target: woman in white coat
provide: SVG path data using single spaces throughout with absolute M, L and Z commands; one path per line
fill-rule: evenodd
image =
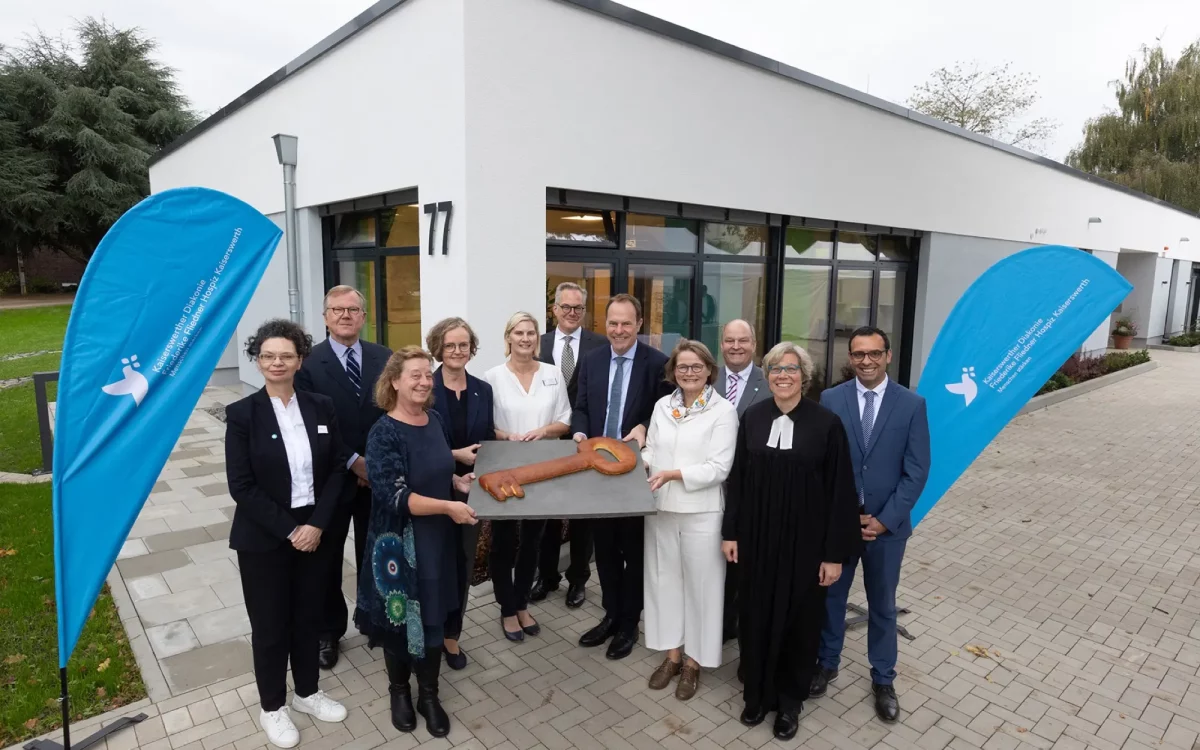
M 656 403 L 642 456 L 656 500 L 657 515 L 647 517 L 645 540 L 645 634 L 648 648 L 668 651 L 664 661 L 651 675 L 648 686 L 657 691 L 666 687 L 679 674 L 676 698 L 687 701 L 696 693 L 701 668 L 715 669 L 721 664 L 725 563 L 722 553 L 723 484 L 732 466 L 739 425 L 736 409 L 712 388 L 719 367 L 704 343 L 684 339 L 677 345 L 665 367 L 665 376 L 677 389 Z

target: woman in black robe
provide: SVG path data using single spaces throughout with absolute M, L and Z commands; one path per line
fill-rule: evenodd
M 762 722 L 769 711 L 777 711 L 774 734 L 784 740 L 795 737 L 802 702 L 807 698 L 816 663 L 827 588 L 840 577 L 842 563 L 862 541 L 848 439 L 839 418 L 812 400 L 802 398 L 805 387 L 810 384 L 814 365 L 806 351 L 787 341 L 774 347 L 762 361 L 774 399 L 753 405 L 742 417 L 733 466 L 728 479 L 722 550 L 729 561 L 738 563 L 741 666 L 745 706 L 741 721 L 751 727 Z

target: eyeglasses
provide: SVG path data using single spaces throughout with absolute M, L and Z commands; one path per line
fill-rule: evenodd
M 675 364 L 675 371 L 681 373 L 691 373 L 698 374 L 703 372 L 707 369 L 707 365 L 703 364 L 693 364 L 689 365 L 685 364 Z
M 767 367 L 768 374 L 775 375 L 786 373 L 787 374 L 793 376 L 797 375 L 801 373 L 801 367 L 797 365 L 772 365 Z
M 471 347 L 470 342 L 465 343 L 445 343 L 443 346 L 444 350 L 449 351 L 456 351 L 469 352 Z
M 261 363 L 266 364 L 270 364 L 276 361 L 279 361 L 285 364 L 292 364 L 298 359 L 298 355 L 293 353 L 283 353 L 277 354 L 264 352 L 257 355 L 257 360 Z
M 343 315 L 348 314 L 352 316 L 357 315 L 363 312 L 363 308 L 359 307 L 328 307 L 325 312 L 333 312 L 336 316 L 340 317 Z
M 573 305 L 571 306 L 558 304 L 557 307 L 565 313 L 582 314 L 586 309 L 584 305 Z
M 861 363 L 867 358 L 877 362 L 881 360 L 886 353 L 884 350 L 871 350 L 869 351 L 853 351 L 849 353 L 849 358 L 852 362 Z

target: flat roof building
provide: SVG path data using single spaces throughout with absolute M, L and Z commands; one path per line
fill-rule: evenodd
M 242 198 L 283 225 L 282 179 L 271 136 L 296 134 L 301 296 L 305 322 L 316 337 L 323 333 L 321 302 L 325 290 L 340 282 L 357 286 L 369 299 L 365 338 L 394 347 L 423 342 L 423 333 L 441 318 L 458 314 L 471 322 L 483 340 L 474 372 L 503 360 L 503 323 L 518 309 L 549 319 L 553 289 L 560 281 L 573 280 L 589 291 L 587 325 L 602 332 L 605 301 L 616 292 L 634 293 L 646 309 L 643 340 L 667 351 L 679 337 L 699 338 L 716 350 L 721 322 L 744 317 L 757 327 L 759 354 L 779 339 L 796 341 L 813 353 L 821 386 L 841 380 L 848 332 L 863 324 L 877 324 L 893 338 L 892 377 L 914 387 L 939 329 L 960 295 L 992 262 L 1036 244 L 1064 244 L 1088 250 L 1122 272 L 1136 287 L 1120 308 L 1152 343 L 1197 319 L 1193 261 L 1200 261 L 1200 216 L 1064 166 L 606 0 L 382 0 L 159 153 L 149 169 L 153 191 L 197 184 Z M 280 246 L 237 332 L 240 343 L 264 318 L 288 316 L 286 254 Z M 259 386 L 260 376 L 232 342 L 213 379 Z M 1106 321 L 1082 348 L 1104 349 L 1110 327 Z

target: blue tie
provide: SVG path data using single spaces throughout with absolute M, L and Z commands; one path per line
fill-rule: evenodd
M 865 403 L 862 416 L 863 441 L 864 445 L 864 458 L 865 452 L 869 449 L 872 430 L 875 417 L 875 399 L 877 395 L 874 391 L 867 391 L 864 393 Z M 860 508 L 865 506 L 865 497 L 861 488 L 859 492 Z
M 610 389 L 604 436 L 620 440 L 621 416 L 621 398 L 623 391 L 623 365 L 627 358 L 620 356 L 615 358 L 615 370 Z
M 346 355 L 346 372 L 354 388 L 356 395 L 361 396 L 361 371 L 353 349 L 349 348 Z

